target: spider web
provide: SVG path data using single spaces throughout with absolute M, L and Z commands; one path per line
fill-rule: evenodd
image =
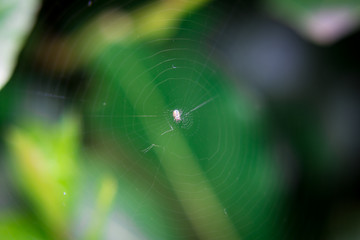
M 85 138 L 91 138 L 97 144 L 88 146 L 101 162 L 105 156 L 118 166 L 114 170 L 117 177 L 126 183 L 122 191 L 122 195 L 129 195 L 130 202 L 124 211 L 137 224 L 144 225 L 150 239 L 193 239 L 200 236 L 196 230 L 191 230 L 194 223 L 184 211 L 184 202 L 192 202 L 192 194 L 198 198 L 203 193 L 205 203 L 211 195 L 218 201 L 222 211 L 221 223 L 228 222 L 241 239 L 263 239 L 278 234 L 276 238 L 280 238 L 276 225 L 280 222 L 277 210 L 281 208 L 279 198 L 281 185 L 270 145 L 266 133 L 266 126 L 255 104 L 240 92 L 229 86 L 229 77 L 225 74 L 223 66 L 216 64 L 216 54 L 220 54 L 211 38 L 221 35 L 223 30 L 228 25 L 233 13 L 226 17 L 225 10 L 210 4 L 205 11 L 189 12 L 178 24 L 170 27 L 174 33 L 170 36 L 134 40 L 135 44 L 123 45 L 115 44 L 106 48 L 90 63 L 84 78 L 89 80 L 76 86 L 75 95 L 67 92 L 71 88 L 69 81 L 60 81 L 55 84 L 51 81 L 40 82 L 40 90 L 31 90 L 32 94 L 45 99 L 75 103 L 85 110 L 83 116 L 85 127 L 83 134 Z M 203 222 L 204 228 L 219 239 L 232 239 L 231 233 L 217 231 L 210 219 L 219 217 L 212 210 L 212 206 L 206 205 L 198 209 L 193 217 L 195 222 L 209 219 L 209 223 Z M 201 171 L 197 172 L 166 167 L 167 162 L 177 161 L 186 163 L 195 160 Z M 200 188 L 181 188 L 173 184 L 170 176 L 176 176 L 190 186 L 195 185 L 190 179 L 201 179 Z M 172 113 L 176 109 L 180 110 L 182 121 L 175 122 Z M 157 210 L 148 214 L 149 203 L 156 202 Z M 90 8 L 96 5 L 97 1 L 89 1 L 83 8 Z M 55 55 L 53 62 L 60 61 Z M 66 13 L 75 17 L 77 13 Z M 71 17 L 65 25 L 71 24 Z M 199 173 L 205 177 L 197 178 Z M 149 215 L 153 216 L 149 224 Z

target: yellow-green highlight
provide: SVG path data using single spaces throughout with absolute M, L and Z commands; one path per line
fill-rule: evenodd
M 93 221 L 90 226 L 89 231 L 86 235 L 85 239 L 92 240 L 100 239 L 110 210 L 115 198 L 117 190 L 117 184 L 116 179 L 108 175 L 101 180 L 99 193 L 98 194 L 96 208 L 94 213 L 92 217 Z
M 14 175 L 21 189 L 31 201 L 35 205 L 35 209 L 38 211 L 46 226 L 50 229 L 53 239 L 65 239 L 67 232 L 66 221 L 67 223 L 66 213 L 62 200 L 65 188 L 58 183 L 57 179 L 55 179 L 48 160 L 42 150 L 26 133 L 17 128 L 13 128 L 8 139 L 10 148 L 13 158 L 13 167 Z
M 50 124 L 33 122 L 29 121 L 27 123 L 19 124 L 19 127 L 11 127 L 6 138 L 10 153 L 9 160 L 10 169 L 12 172 L 13 179 L 19 189 L 30 201 L 33 205 L 39 220 L 43 222 L 53 239 L 66 239 L 69 235 L 69 230 L 68 221 L 70 216 L 71 208 L 68 201 L 72 193 L 75 186 L 75 178 L 78 174 L 77 159 L 77 154 L 79 146 L 79 123 L 76 115 L 68 114 L 57 123 Z

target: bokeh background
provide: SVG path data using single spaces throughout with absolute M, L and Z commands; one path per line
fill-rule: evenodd
M 68 240 L 171 239 L 360 239 L 360 140 L 359 78 L 360 2 L 356 0 L 256 0 L 223 1 L 197 0 L 0 0 L 0 239 Z M 176 122 L 172 114 L 179 109 L 181 120 Z

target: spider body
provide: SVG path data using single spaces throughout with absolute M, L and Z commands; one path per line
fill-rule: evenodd
M 176 110 L 173 111 L 174 122 L 175 121 L 177 124 L 180 120 L 181 122 L 181 115 L 180 111 L 176 109 Z

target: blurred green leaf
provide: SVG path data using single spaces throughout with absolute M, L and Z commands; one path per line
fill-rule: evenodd
M 76 164 L 79 139 L 79 123 L 75 116 L 70 115 L 65 117 L 57 125 L 46 125 L 43 123 L 27 123 L 27 127 L 23 128 L 17 127 L 12 127 L 8 133 L 7 140 L 12 158 L 11 167 L 14 179 L 22 192 L 30 201 L 37 210 L 42 221 L 50 230 L 54 238 L 62 238 L 67 235 L 67 218 L 69 213 L 67 195 L 72 193 L 74 185 L 74 179 L 77 169 Z
M 156 127 L 168 126 L 168 118 L 159 118 L 155 127 L 152 119 L 140 118 L 139 123 L 139 131 L 143 132 L 144 138 L 148 139 L 149 143 L 157 142 L 161 146 L 166 146 L 166 152 L 161 148 L 155 148 L 154 150 L 160 161 L 177 197 L 182 206 L 194 229 L 202 239 L 217 239 L 225 232 L 227 235 L 227 239 L 239 239 L 233 225 L 223 213 L 223 208 L 202 170 L 198 162 L 198 160 L 186 137 L 181 133 L 171 136 L 171 141 L 168 136 L 161 137 L 161 130 Z M 175 72 L 169 75 L 165 74 L 153 81 L 157 74 L 156 69 L 152 69 L 146 66 L 146 62 L 139 62 L 139 59 L 146 59 L 145 55 L 154 56 L 159 49 L 151 49 L 142 48 L 141 51 L 137 49 L 138 45 L 129 46 L 124 47 L 120 44 L 113 44 L 103 51 L 100 59 L 93 63 L 97 70 L 94 75 L 106 81 L 110 82 L 119 78 L 116 76 L 122 76 L 117 83 L 119 87 L 111 89 L 111 94 L 108 90 L 105 96 L 114 96 L 116 91 L 124 93 L 124 97 L 132 107 L 133 115 L 159 114 L 171 108 L 167 100 L 173 92 L 173 88 L 181 92 L 184 86 L 180 80 L 172 86 L 167 91 L 156 85 L 169 78 L 180 79 L 184 79 L 188 72 L 184 64 L 194 64 L 191 62 L 182 62 L 182 68 L 175 71 L 167 66 L 164 70 Z M 114 114 L 118 116 L 124 115 L 123 109 L 119 107 Z M 206 216 L 199 210 L 206 206 L 207 211 Z M 208 93 L 210 98 L 216 97 L 215 92 L 213 87 L 214 92 Z M 193 96 L 202 96 L 196 92 L 198 88 L 194 88 Z M 216 81 L 212 76 L 208 76 L 216 86 Z M 185 59 L 194 59 L 188 54 Z M 169 59 L 173 59 L 175 56 L 165 56 Z M 186 49 L 185 46 L 180 47 L 174 49 Z M 144 94 L 139 94 L 139 91 L 144 91 Z M 130 123 L 124 125 L 129 127 Z M 155 62 L 162 62 L 160 59 Z M 209 231 L 209 226 L 213 231 Z M 161 55 L 155 58 L 161 58 Z
M 1 0 L 0 5 L 0 53 L 1 51 L 0 60 L 0 90 L 6 83 L 9 79 L 15 66 L 17 59 L 17 57 L 27 36 L 33 25 L 35 20 L 35 14 L 39 6 L 39 0 Z
M 104 87 L 98 89 L 96 98 L 90 106 L 90 115 L 119 116 L 115 122 L 111 117 L 91 119 L 95 129 L 101 126 L 112 126 L 107 133 L 122 139 L 126 133 L 135 148 L 144 149 L 153 143 L 158 144 L 150 150 L 149 154 L 156 157 L 180 203 L 193 228 L 202 239 L 221 238 L 209 229 L 230 239 L 237 239 L 237 235 L 251 239 L 255 238 L 268 239 L 280 232 L 275 225 L 264 225 L 261 231 L 254 231 L 273 210 L 274 203 L 280 200 L 284 185 L 279 183 L 283 176 L 275 164 L 274 155 L 271 151 L 271 142 L 264 123 L 266 118 L 255 110 L 254 103 L 247 99 L 245 94 L 239 97 L 224 84 L 225 78 L 209 60 L 205 66 L 201 64 L 206 61 L 195 43 L 186 41 L 173 41 L 169 39 L 160 44 L 154 43 L 126 45 L 114 44 L 105 49 L 93 64 L 91 75 Z M 194 124 L 191 129 L 182 128 L 172 124 L 176 130 L 168 134 L 163 134 L 172 122 L 169 110 L 179 107 L 191 109 L 205 101 L 211 102 L 194 113 Z M 245 207 L 256 198 L 258 200 L 251 210 Z M 149 114 L 160 116 L 157 118 L 135 118 Z M 231 227 L 247 225 L 238 232 Z M 222 158 L 227 164 L 218 166 Z M 206 206 L 206 213 L 200 210 Z M 214 153 L 210 160 L 209 153 Z M 102 130 L 106 137 L 106 129 Z M 144 162 L 149 160 L 144 156 Z M 233 204 L 234 198 L 238 204 Z M 190 131 L 197 131 L 194 135 Z M 220 142 L 227 142 L 222 146 Z M 137 136 L 131 139 L 132 134 Z M 170 117 L 166 117 L 167 112 Z M 239 174 L 245 172 L 249 174 Z
M 191 1 L 175 0 L 170 1 L 154 1 L 150 4 L 147 4 L 142 7 L 130 12 L 126 12 L 110 10 L 105 10 L 96 16 L 81 29 L 63 42 L 57 51 L 60 57 L 64 55 L 66 60 L 72 62 L 66 64 L 66 68 L 71 68 L 79 64 L 88 63 L 95 57 L 105 48 L 114 43 L 120 43 L 124 45 L 131 44 L 135 42 L 162 37 L 168 37 L 174 34 L 183 17 L 188 13 L 196 10 L 205 5 L 210 0 L 195 0 Z M 78 60 L 73 61 L 73 57 Z
M 1 239 L 6 239 L 27 240 L 31 239 L 42 240 L 46 239 L 43 235 L 33 224 L 30 218 L 25 217 L 18 214 L 12 213 L 6 213 L 8 214 L 2 213 L 0 219 L 0 233 Z

